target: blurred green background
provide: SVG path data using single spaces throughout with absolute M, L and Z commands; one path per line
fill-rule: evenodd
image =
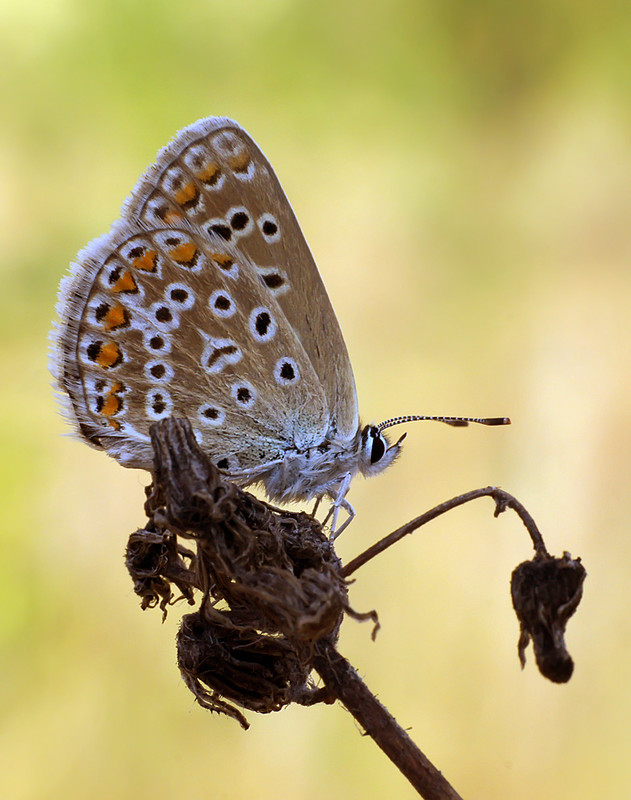
M 346 621 L 339 648 L 465 798 L 630 797 L 631 660 L 629 495 L 630 411 L 631 13 L 627 2 L 398 0 L 273 0 L 187 1 L 4 0 L 0 5 L 2 302 L 0 644 L 0 796 L 11 800 L 109 798 L 410 798 L 416 795 L 341 707 L 292 708 L 251 719 L 251 731 L 197 708 L 176 671 L 174 642 L 178 610 L 162 626 L 158 612 L 141 612 L 122 563 L 126 535 L 141 524 L 145 477 L 66 437 L 49 385 L 45 348 L 59 279 L 80 247 L 107 229 L 145 166 L 178 129 L 204 115 L 229 114 L 249 130 L 275 165 L 317 259 L 353 358 L 363 417 L 375 421 L 402 413 L 511 415 L 512 428 L 459 430 L 432 424 L 412 426 L 399 464 L 378 479 L 355 482 L 350 497 L 359 515 L 337 548 L 345 559 L 427 508 L 462 491 L 496 482 L 517 495 L 537 519 L 551 550 L 581 555 L 589 573 L 583 602 L 567 636 L 577 669 L 568 686 L 552 686 L 536 672 L 531 655 L 523 673 L 515 654 L 518 631 L 507 590 L 511 569 L 531 554 L 524 530 L 513 514 L 494 520 L 490 500 L 459 508 L 361 569 L 350 595 L 356 610 L 378 609 L 383 627 L 373 644 L 368 625 Z

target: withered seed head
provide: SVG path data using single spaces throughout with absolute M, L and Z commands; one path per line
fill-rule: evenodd
M 566 647 L 564 637 L 566 624 L 575 611 L 580 601 L 586 572 L 579 559 L 572 559 L 568 552 L 561 558 L 536 556 L 533 560 L 521 563 L 514 569 L 511 580 L 511 591 L 513 603 L 521 628 L 518 649 L 521 665 L 525 666 L 525 650 L 532 637 L 536 662 L 542 674 L 553 682 L 564 683 L 570 679 L 574 667 L 572 659 Z

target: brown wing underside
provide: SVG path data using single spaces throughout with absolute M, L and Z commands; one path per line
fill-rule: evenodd
M 124 210 L 125 219 L 138 219 L 148 225 L 177 225 L 188 219 L 202 230 L 225 239 L 258 266 L 309 358 L 325 394 L 333 424 L 344 438 L 354 436 L 358 424 L 357 401 L 352 368 L 341 331 L 316 265 L 291 207 L 269 162 L 248 134 L 235 122 L 222 118 L 208 118 L 195 123 L 182 131 L 164 148 L 135 189 Z

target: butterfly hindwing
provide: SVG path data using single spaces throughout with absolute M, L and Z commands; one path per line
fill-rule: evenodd
M 75 422 L 84 437 L 129 466 L 151 468 L 150 424 L 167 416 L 190 417 L 204 451 L 232 473 L 281 458 L 286 448 L 322 440 L 329 422 L 326 401 L 310 361 L 279 306 L 248 259 L 226 240 L 187 223 L 177 228 L 119 225 L 81 252 L 65 290 L 66 306 L 59 315 L 65 322 L 58 334 L 60 354 L 59 384 L 70 399 Z

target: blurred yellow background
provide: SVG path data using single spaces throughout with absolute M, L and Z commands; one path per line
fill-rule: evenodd
M 177 673 L 174 643 L 179 607 L 162 626 L 158 612 L 141 613 L 122 561 L 127 535 L 142 523 L 144 474 L 126 470 L 67 436 L 48 383 L 46 343 L 59 280 L 80 247 L 107 229 L 143 169 L 179 128 L 210 113 L 233 116 L 253 134 L 279 174 L 319 264 L 353 358 L 363 417 L 375 421 L 403 413 L 511 415 L 512 428 L 459 430 L 429 423 L 412 426 L 398 466 L 368 483 L 358 480 L 349 495 L 359 517 L 341 539 L 338 550 L 346 560 L 395 527 L 450 496 L 494 482 L 515 494 L 535 516 L 552 551 L 581 555 L 588 571 L 584 602 L 569 626 L 568 644 L 577 666 L 570 684 L 556 687 L 537 674 L 530 649 L 523 673 L 516 654 L 518 629 L 509 598 L 509 572 L 531 552 L 523 527 L 511 513 L 495 521 L 490 500 L 459 508 L 359 571 L 350 598 L 356 610 L 378 609 L 383 627 L 373 644 L 368 626 L 347 620 L 339 645 L 380 698 L 465 798 L 631 797 L 631 656 L 629 519 L 631 226 L 631 16 L 627 2 L 551 0 L 520 3 L 480 1 L 194 0 L 180 4 L 158 0 L 3 0 L 0 5 L 2 302 L 0 618 L 0 797 L 12 800 L 266 798 L 412 798 L 413 791 L 341 707 L 289 708 L 269 716 L 250 715 L 251 731 L 197 708 Z

